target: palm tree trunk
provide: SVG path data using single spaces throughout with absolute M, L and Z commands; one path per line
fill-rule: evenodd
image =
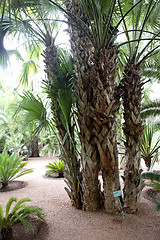
M 133 63 L 135 62 L 131 59 L 126 66 L 124 72 L 124 77 L 121 84 L 123 93 L 122 97 L 124 106 L 124 121 L 125 119 L 124 128 L 124 132 L 126 139 L 125 146 L 126 150 L 125 154 L 126 160 L 126 167 L 124 175 L 125 181 L 125 192 L 124 194 L 126 211 L 132 213 L 137 211 L 140 195 L 142 189 L 142 185 L 140 180 L 138 177 L 141 172 L 140 167 L 141 153 L 140 149 L 141 145 L 141 141 L 143 133 L 143 127 L 141 119 L 140 113 L 142 94 L 142 88 L 143 84 L 141 81 L 142 70 Z
M 91 116 L 91 104 L 93 96 L 93 91 L 92 86 L 90 82 L 90 78 L 87 73 L 90 68 L 89 61 L 90 61 L 91 51 L 89 41 L 85 34 L 81 31 L 71 25 L 69 29 L 71 40 L 71 45 L 73 56 L 74 63 L 75 81 L 75 94 L 77 102 L 78 114 L 78 119 L 80 130 L 81 152 L 82 174 L 82 180 L 83 202 L 83 210 L 92 211 L 97 211 L 100 207 L 100 186 L 98 178 L 98 174 L 100 169 L 100 163 L 97 153 L 96 146 Z M 75 15 L 83 20 L 87 24 L 88 21 L 86 16 L 82 10 L 79 1 L 74 1 L 70 0 L 65 2 L 67 8 L 75 17 Z
M 32 153 L 31 157 L 39 157 L 39 142 L 38 137 L 34 137 L 34 139 L 32 145 Z
M 71 200 L 73 206 L 74 206 L 78 209 L 82 209 L 82 195 L 81 180 L 80 161 L 78 158 L 76 151 L 76 144 L 74 134 L 74 125 L 72 128 L 70 125 L 69 131 L 71 135 L 72 141 L 71 141 L 69 137 L 64 141 L 65 137 L 66 139 L 66 133 L 67 133 L 65 129 L 61 128 L 58 127 L 60 139 L 62 140 L 60 141 L 65 143 L 61 146 L 61 157 L 65 164 L 65 171 L 64 175 L 67 181 L 65 181 L 68 187 L 67 189 L 65 186 L 65 189 L 67 193 Z
M 81 183 L 80 170 L 80 164 L 75 151 L 76 145 L 74 141 L 74 126 L 69 125 L 69 130 L 72 140 L 72 142 L 69 137 L 69 136 L 66 138 L 67 131 L 66 130 L 60 119 L 59 112 L 61 112 L 57 108 L 58 104 L 55 103 L 57 103 L 57 99 L 53 97 L 51 99 L 51 108 L 55 123 L 62 143 L 63 143 L 61 147 L 61 157 L 65 164 L 65 177 L 67 180 L 66 182 L 68 187 L 69 188 L 65 188 L 71 200 L 72 204 L 72 205 L 76 206 L 77 209 L 82 208 L 81 192 L 80 181 Z M 60 74 L 58 71 L 60 63 L 60 62 L 56 46 L 55 47 L 54 40 L 50 42 L 49 41 L 48 45 L 45 50 L 43 55 L 45 64 L 45 71 L 47 74 L 48 81 L 51 85 L 54 81 L 54 76 L 58 76 Z
M 85 34 L 85 33 L 71 26 L 70 29 L 71 41 L 75 70 L 76 79 L 75 84 L 75 94 L 77 101 L 79 125 L 80 127 L 80 137 L 82 148 L 81 154 L 82 160 L 82 166 L 83 182 L 82 186 L 83 192 L 83 209 L 85 210 L 94 211 L 100 209 L 101 197 L 100 185 L 98 179 L 98 174 L 101 166 L 102 171 L 105 202 L 105 207 L 107 212 L 115 212 L 119 211 L 119 202 L 113 197 L 113 192 L 120 189 L 118 169 L 118 156 L 116 142 L 115 119 L 116 114 L 119 107 L 119 97 L 117 96 L 115 82 L 115 76 L 117 69 L 117 63 L 116 59 L 117 55 L 117 50 L 105 50 L 96 52 L 93 48 Z M 77 1 L 67 1 L 67 9 L 83 20 L 87 24 L 87 19 L 85 13 L 83 13 Z
M 115 78 L 117 70 L 118 65 L 117 60 L 117 50 L 112 48 L 111 48 L 94 54 L 93 58 L 94 66 L 91 71 L 91 76 L 93 77 L 94 81 L 92 86 L 93 90 L 92 108 L 93 122 L 93 130 L 98 151 L 100 160 L 103 180 L 104 198 L 104 204 L 106 212 L 110 213 L 114 213 L 119 212 L 119 204 L 118 199 L 115 198 L 113 194 L 114 191 L 120 190 L 118 163 L 117 141 L 116 136 L 116 130 L 115 117 L 120 105 L 119 96 L 115 82 Z

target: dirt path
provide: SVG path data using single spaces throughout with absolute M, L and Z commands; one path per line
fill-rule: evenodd
M 44 210 L 46 217 L 46 224 L 37 224 L 37 233 L 34 237 L 33 234 L 25 235 L 22 227 L 18 226 L 14 228 L 14 240 L 88 240 L 160 240 L 160 212 L 152 211 L 153 203 L 152 199 L 146 197 L 146 191 L 144 191 L 141 202 L 138 213 L 131 215 L 127 215 L 124 221 L 121 216 L 115 216 L 107 215 L 103 210 L 93 213 L 80 211 L 72 207 L 69 199 L 64 189 L 65 183 L 63 179 L 54 179 L 54 180 L 43 177 L 46 170 L 45 166 L 54 159 L 48 158 L 31 158 L 27 167 L 35 169 L 34 173 L 22 176 L 19 180 L 27 182 L 27 186 L 23 188 L 5 192 L 0 192 L 0 204 L 4 206 L 11 196 L 20 198 L 27 197 L 32 198 L 32 205 L 36 205 L 40 207 Z

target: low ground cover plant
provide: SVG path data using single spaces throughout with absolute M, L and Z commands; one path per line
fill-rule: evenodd
M 8 185 L 9 182 L 14 180 L 26 174 L 33 172 L 33 169 L 23 169 L 27 164 L 29 162 L 23 162 L 23 157 L 21 156 L 17 156 L 17 153 L 12 153 L 9 157 L 9 154 L 5 151 L 3 151 L 0 155 L 0 181 L 2 185 L 2 188 L 5 189 Z
M 62 160 L 60 161 L 55 161 L 51 163 L 50 163 L 45 167 L 49 169 L 50 170 L 46 171 L 46 176 L 54 175 L 55 172 L 58 173 L 58 177 L 64 177 L 64 169 L 65 171 L 64 161 Z
M 3 240 L 9 240 L 13 239 L 13 226 L 18 223 L 22 223 L 27 233 L 28 232 L 30 228 L 33 233 L 35 229 L 34 226 L 31 221 L 30 217 L 34 216 L 38 218 L 39 220 L 44 221 L 44 214 L 41 208 L 34 206 L 23 204 L 26 202 L 31 202 L 31 199 L 27 198 L 24 198 L 18 201 L 17 198 L 11 197 L 7 203 L 6 206 L 5 211 L 0 204 L 0 228 L 2 239 Z M 12 206 L 14 202 L 15 204 L 16 205 Z
M 160 191 L 160 171 L 152 171 L 154 172 L 147 171 L 149 172 L 145 172 L 141 174 L 141 178 L 144 179 L 151 180 L 152 182 L 152 186 L 155 191 Z M 160 199 L 158 199 L 155 203 L 154 209 L 156 210 L 160 210 Z

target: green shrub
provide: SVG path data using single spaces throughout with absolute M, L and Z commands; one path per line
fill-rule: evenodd
M 154 171 L 152 172 L 145 172 L 141 174 L 141 178 L 144 179 L 151 180 L 152 182 L 153 189 L 156 191 L 160 191 L 160 171 Z M 155 206 L 154 209 L 156 210 L 160 210 L 160 199 L 155 202 Z
M 23 159 L 20 155 L 20 157 L 17 156 L 17 153 L 13 153 L 10 157 L 8 153 L 5 151 L 3 151 L 1 155 L 0 153 L 0 181 L 2 184 L 2 188 L 6 188 L 9 182 L 26 174 L 33 172 L 33 169 L 29 169 L 23 170 L 24 166 L 26 166 L 28 162 L 23 162 L 22 164 Z
M 11 197 L 6 205 L 6 207 L 5 212 L 3 209 L 1 205 L 0 206 L 0 224 L 2 240 L 9 240 L 13 238 L 12 229 L 12 227 L 16 224 L 20 222 L 22 223 L 27 233 L 30 228 L 34 233 L 34 231 L 35 229 L 29 217 L 31 216 L 35 216 L 39 219 L 43 221 L 44 221 L 44 215 L 41 208 L 34 206 L 28 206 L 25 204 L 23 203 L 27 202 L 31 202 L 31 199 L 27 198 L 24 198 L 18 201 L 17 202 L 17 198 Z M 14 202 L 16 203 L 12 209 L 11 211 L 11 207 Z
M 46 173 L 47 176 L 55 174 L 53 173 L 56 172 L 58 173 L 58 177 L 63 177 L 64 175 L 65 166 L 64 165 L 64 161 L 60 160 L 62 161 L 55 161 L 51 163 L 49 163 L 46 167 L 49 169 Z

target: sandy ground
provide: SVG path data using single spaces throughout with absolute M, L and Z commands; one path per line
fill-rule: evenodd
M 71 206 L 70 200 L 67 195 L 64 189 L 65 183 L 63 179 L 49 179 L 44 177 L 46 170 L 45 166 L 54 159 L 50 158 L 30 158 L 27 167 L 30 168 L 34 168 L 34 172 L 25 176 L 25 175 L 16 180 L 27 182 L 23 188 L 15 190 L 3 192 L 0 192 L 0 204 L 4 207 L 6 203 L 11 196 L 19 198 L 28 197 L 32 199 L 32 204 L 40 207 L 44 210 L 46 222 L 45 224 L 39 223 L 36 222 L 37 230 L 35 235 L 29 233 L 28 235 L 24 234 L 23 228 L 19 225 L 14 228 L 14 240 L 89 240 L 160 240 L 160 212 L 153 211 L 153 198 L 147 194 L 147 190 L 143 191 L 141 202 L 139 207 L 139 211 L 135 214 L 130 215 L 128 214 L 125 215 L 125 220 L 123 220 L 122 216 L 117 216 L 107 215 L 104 210 L 92 213 L 78 210 Z

